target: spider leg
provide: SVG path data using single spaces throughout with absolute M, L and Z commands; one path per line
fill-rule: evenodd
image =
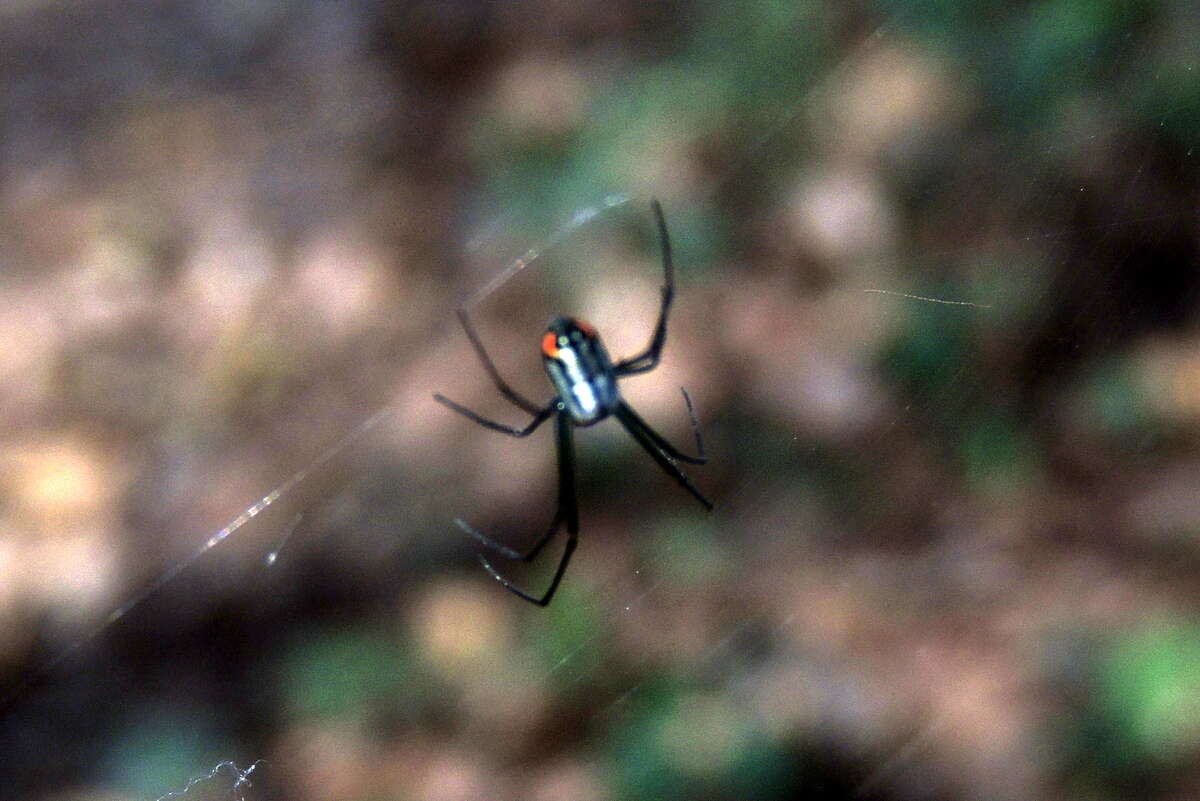
M 517 587 L 514 583 L 500 575 L 481 553 L 479 558 L 483 566 L 495 580 L 511 592 L 527 601 L 543 607 L 549 604 L 560 583 L 577 544 L 579 526 L 577 502 L 574 481 L 574 469 L 575 465 L 573 441 L 572 422 L 564 412 L 556 417 L 556 434 L 559 473 L 558 506 L 553 521 L 544 535 L 524 554 L 497 543 L 460 520 L 456 521 L 458 525 L 486 546 L 506 557 L 515 560 L 530 561 L 536 557 L 557 531 L 559 524 L 565 521 L 567 533 L 566 546 L 549 587 L 542 596 L 536 597 Z
M 560 583 L 577 543 L 577 535 L 569 535 L 564 552 L 551 583 L 543 596 L 536 597 L 519 588 L 512 582 L 499 574 L 481 553 L 479 559 L 482 565 L 496 581 L 512 593 L 525 600 L 543 607 L 547 606 L 552 599 Z
M 532 562 L 557 531 L 562 519 L 560 510 L 555 516 L 550 525 L 529 550 L 523 553 L 497 542 L 469 524 L 460 518 L 456 518 L 454 522 L 466 533 L 471 535 L 485 547 L 511 560 L 528 562 Z
M 692 456 L 681 452 L 649 426 L 631 407 L 625 406 L 625 412 L 656 446 L 660 450 L 670 458 L 699 466 L 708 462 L 699 425 L 690 397 L 685 388 L 681 389 L 686 405 L 697 449 L 697 456 Z
M 636 355 L 621 361 L 613 367 L 618 376 L 640 373 L 652 370 L 658 364 L 665 341 L 668 315 L 674 294 L 673 262 L 668 231 L 660 203 L 655 199 L 652 203 L 660 238 L 664 276 L 664 284 L 661 291 L 661 301 L 658 321 L 649 344 L 645 350 Z
M 504 380 L 487 352 L 466 313 L 465 308 L 460 308 L 457 313 L 460 321 L 474 349 L 497 389 L 502 395 L 512 403 L 530 414 L 536 415 L 542 413 L 540 407 L 511 388 Z
M 556 408 L 556 402 L 552 401 L 545 407 L 540 409 L 536 408 L 531 412 L 534 416 L 530 423 L 523 428 L 514 427 L 488 419 L 469 409 L 441 395 L 435 393 L 433 397 L 438 402 L 478 424 L 495 431 L 519 438 L 527 436 L 535 430 L 553 414 Z
M 676 463 L 675 459 L 660 443 L 666 444 L 664 439 L 650 428 L 623 400 L 613 413 L 628 432 L 658 464 L 662 470 L 673 478 L 708 510 L 712 512 L 714 505 L 694 485 L 686 474 L 682 472 Z

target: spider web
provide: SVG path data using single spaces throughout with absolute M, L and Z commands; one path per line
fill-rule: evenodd
M 395 718 L 373 723 L 387 731 L 438 729 L 406 714 L 448 715 L 428 694 L 482 695 L 550 693 L 619 768 L 612 785 L 657 790 L 647 773 L 723 798 L 717 774 L 759 787 L 786 786 L 778 771 L 800 764 L 796 789 L 839 797 L 1047 797 L 1072 769 L 1039 758 L 1035 689 L 1085 687 L 1074 662 L 1033 670 L 1022 661 L 1057 657 L 1155 605 L 1107 600 L 1098 584 L 1188 610 L 1196 587 L 1160 561 L 1165 544 L 1128 541 L 1118 528 L 1088 546 L 1081 533 L 1100 518 L 1077 496 L 1087 488 L 1118 489 L 1103 461 L 1125 455 L 1160 494 L 1130 492 L 1120 511 L 1179 507 L 1172 471 L 1190 463 L 1186 443 L 1161 432 L 1178 408 L 1146 421 L 1121 370 L 1177 363 L 1188 351 L 1146 323 L 1195 306 L 1190 283 L 1175 307 L 1129 269 L 1146 252 L 1181 258 L 1172 238 L 1196 205 L 1164 203 L 1175 143 L 1173 120 L 1195 118 L 1195 106 L 1167 105 L 1160 130 L 1147 132 L 1131 117 L 1095 122 L 1085 95 L 1057 129 L 1041 128 L 1026 143 L 979 136 L 960 173 L 928 165 L 904 186 L 934 220 L 949 215 L 957 227 L 944 233 L 915 224 L 909 248 L 838 242 L 829 220 L 875 222 L 874 211 L 836 205 L 872 196 L 825 151 L 807 162 L 790 146 L 877 55 L 911 48 L 913 13 L 871 26 L 826 71 L 728 147 L 732 159 L 665 202 L 682 272 L 664 366 L 627 386 L 633 404 L 679 439 L 678 385 L 693 389 L 713 464 L 688 471 L 720 507 L 704 517 L 611 431 L 582 432 L 581 547 L 556 604 L 540 616 L 486 583 L 449 521 L 461 515 L 517 542 L 549 515 L 554 463 L 545 442 L 518 445 L 466 429 L 428 401 L 434 390 L 487 407 L 487 383 L 451 321 L 462 298 L 481 304 L 485 338 L 521 390 L 542 386 L 523 346 L 560 302 L 576 301 L 619 350 L 636 350 L 652 321 L 657 279 L 652 242 L 643 242 L 649 186 L 563 192 L 546 205 L 575 211 L 533 236 L 517 230 L 536 213 L 499 179 L 493 202 L 518 209 L 500 217 L 486 200 L 465 233 L 465 268 L 434 311 L 378 352 L 343 354 L 379 364 L 378 373 L 345 369 L 303 386 L 296 406 L 279 396 L 240 401 L 251 422 L 205 443 L 225 456 L 192 455 L 182 474 L 208 473 L 216 489 L 194 505 L 167 482 L 125 486 L 141 571 L 111 603 L 90 596 L 78 618 L 48 619 L 9 692 L 4 736 L 11 787 L 43 790 L 105 775 L 119 786 L 191 796 L 206 764 L 231 767 L 235 794 L 253 769 L 268 797 L 319 796 L 280 755 L 355 753 L 361 764 L 328 767 L 339 780 L 389 760 L 420 761 L 386 746 L 405 737 L 370 737 L 338 717 L 384 699 Z M 544 760 L 486 744 L 489 736 L 534 719 L 475 700 L 454 712 L 465 720 L 461 740 L 430 760 L 462 786 L 431 785 L 446 797 L 471 797 L 471 775 L 489 792 L 588 783 L 561 748 Z M 324 677 L 330 699 L 288 711 L 300 733 L 283 742 L 249 723 L 275 694 L 292 699 L 314 665 L 344 664 L 369 647 L 385 655 L 345 686 Z M 103 744 L 80 737 L 57 768 L 18 742 L 33 726 L 89 712 L 105 720 Z M 753 204 L 755 182 L 775 171 L 796 175 L 787 209 L 824 208 L 830 216 L 735 218 Z M 720 202 L 733 246 L 706 268 L 694 221 Z M 757 285 L 736 338 L 719 329 L 719 296 Z M 437 681 L 397 644 L 425 622 L 424 644 L 450 680 Z M 1135 36 L 1114 61 L 1125 66 L 1166 49 Z M 958 216 L 920 204 L 949 196 L 995 216 Z M 249 318 L 271 318 L 297 298 L 266 295 Z M 1120 547 L 1134 547 L 1148 580 L 1116 568 Z M 193 290 L 254 294 L 253 264 L 230 285 Z M 819 249 L 842 245 L 854 269 L 834 272 Z M 174 760 L 174 772 L 129 776 L 128 766 Z M 411 669 L 416 688 L 363 678 Z M 1048 533 L 1025 534 L 1024 506 L 1036 507 Z M 317 631 L 327 636 L 323 663 L 302 647 Z M 1186 506 L 1152 532 L 1191 526 Z M 329 798 L 383 785 L 329 783 Z M 788 225 L 805 249 L 760 231 Z M 152 667 L 189 666 L 178 687 Z M 250 602 L 255 614 L 214 615 L 213 608 Z M 231 674 L 229 699 L 201 677 Z M 1093 162 L 1119 151 L 1124 168 L 1106 171 Z M 846 314 L 847 327 L 823 333 L 807 320 L 834 322 Z M 984 204 L 977 187 L 1002 186 L 1004 197 Z M 286 478 L 259 497 L 277 464 Z M 1169 62 L 1149 85 L 1178 79 Z M 499 675 L 492 686 L 478 678 L 481 664 Z M 1097 471 L 1087 482 L 1058 465 Z M 1094 207 L 1075 198 L 1091 191 L 1104 194 Z M 1071 446 L 1104 450 L 1090 461 Z M 546 573 L 513 571 L 534 584 Z M 268 349 L 249 335 L 238 347 Z M 233 477 L 215 468 L 241 462 Z

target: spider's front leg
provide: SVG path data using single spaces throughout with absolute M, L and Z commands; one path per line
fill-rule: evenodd
M 488 419 L 469 409 L 447 398 L 439 393 L 435 393 L 433 397 L 438 402 L 478 424 L 485 427 L 517 438 L 521 438 L 529 435 L 554 413 L 556 404 L 553 400 L 544 408 L 535 410 L 533 418 L 529 424 L 522 428 L 514 427 Z
M 436 401 L 482 426 L 518 438 L 528 436 L 550 417 L 556 407 L 556 401 L 552 400 L 543 407 L 538 406 L 515 391 L 502 378 L 474 329 L 464 309 L 460 308 L 458 312 L 459 319 L 475 352 L 498 390 L 509 401 L 533 416 L 530 422 L 524 427 L 515 427 L 489 419 L 437 393 L 433 396 Z
M 660 203 L 654 199 L 652 205 L 659 232 L 664 275 L 664 284 L 662 288 L 659 316 L 649 344 L 645 350 L 636 355 L 621 361 L 614 367 L 617 376 L 635 374 L 650 371 L 658 364 L 665 341 L 668 316 L 674 295 L 673 261 L 668 230 Z
M 460 308 L 457 313 L 461 324 L 465 331 L 472 346 L 497 389 L 505 398 L 515 405 L 529 413 L 536 415 L 542 413 L 538 406 L 511 388 L 501 375 L 486 350 L 468 317 L 465 308 Z

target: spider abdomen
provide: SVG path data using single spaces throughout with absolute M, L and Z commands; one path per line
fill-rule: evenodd
M 545 368 L 558 394 L 559 402 L 576 425 L 589 425 L 605 418 L 621 403 L 615 373 L 609 356 L 595 329 L 585 322 L 574 318 L 559 317 L 552 320 L 543 338 L 542 347 Z

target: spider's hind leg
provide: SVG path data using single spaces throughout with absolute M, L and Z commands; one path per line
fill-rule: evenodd
M 704 458 L 702 447 L 700 457 L 690 457 L 680 454 L 642 420 L 623 400 L 614 413 L 618 420 L 628 432 L 668 475 L 687 491 L 709 511 L 714 510 L 714 504 L 700 492 L 690 479 L 677 465 L 676 459 L 681 458 L 685 461 L 693 461 L 697 458 Z
M 574 483 L 574 453 L 572 428 L 573 424 L 566 414 L 560 413 L 556 418 L 556 434 L 559 474 L 558 507 L 551 523 L 544 533 L 525 554 L 498 543 L 460 519 L 455 520 L 456 524 L 486 547 L 509 559 L 528 562 L 534 559 L 557 532 L 560 525 L 565 521 L 567 533 L 567 543 L 552 580 L 546 592 L 540 598 L 529 594 L 501 575 L 481 553 L 479 558 L 483 566 L 494 579 L 511 592 L 525 600 L 540 606 L 548 605 L 558 588 L 577 543 L 579 526 L 577 502 Z
M 529 562 L 533 561 L 557 531 L 561 520 L 561 513 L 556 515 L 547 530 L 534 544 L 529 550 L 523 553 L 502 544 L 489 537 L 460 518 L 456 518 L 454 522 L 465 532 L 472 536 L 485 547 L 511 560 Z
M 509 591 L 530 602 L 543 607 L 548 605 L 553 597 L 560 583 L 577 543 L 577 534 L 569 534 L 565 550 L 547 591 L 539 598 L 531 595 L 517 587 L 509 580 L 500 575 L 482 554 L 479 555 L 480 562 L 490 575 Z

